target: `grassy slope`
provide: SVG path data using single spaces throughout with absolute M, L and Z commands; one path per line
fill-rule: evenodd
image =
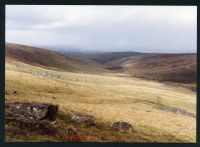
M 93 73 L 100 73 L 107 72 L 107 70 L 101 65 L 91 60 L 85 59 L 81 59 L 72 57 L 65 54 L 66 55 L 57 52 L 39 48 L 27 46 L 16 44 L 7 43 L 6 46 L 6 58 L 7 58 L 29 64 L 52 69 L 68 71 L 74 72 Z
M 160 54 L 150 55 L 146 54 L 148 55 L 140 55 L 123 58 L 117 59 L 106 63 L 106 66 L 111 67 L 116 65 L 122 67 L 117 70 L 119 71 L 135 75 L 135 73 L 137 77 L 142 77 L 148 79 L 158 80 L 162 82 L 167 81 L 179 83 L 196 83 L 196 79 L 197 75 L 196 70 L 196 54 Z
M 97 118 L 97 123 L 101 125 L 100 129 L 94 130 L 78 126 L 76 126 L 83 137 L 85 135 L 85 141 L 127 141 L 148 142 L 152 141 L 157 142 L 195 142 L 196 134 L 196 118 L 176 113 L 157 109 L 157 106 L 161 104 L 175 107 L 186 110 L 191 113 L 196 113 L 196 97 L 195 93 L 184 88 L 173 87 L 163 84 L 157 82 L 147 81 L 139 79 L 131 79 L 127 77 L 120 77 L 121 75 L 108 74 L 106 75 L 100 75 L 53 71 L 9 60 L 6 61 L 6 102 L 14 102 L 18 101 L 25 102 L 43 102 L 59 104 L 61 113 L 65 115 L 69 113 L 72 114 L 82 113 L 86 114 L 93 115 Z M 44 140 L 48 138 L 50 139 L 60 141 L 53 137 L 47 136 L 43 139 L 36 132 L 24 131 L 18 137 L 11 132 L 16 128 L 12 129 L 12 127 L 7 126 L 7 141 L 20 140 L 24 140 L 28 141 L 32 140 Z M 132 124 L 136 130 L 136 133 L 118 133 L 110 131 L 107 129 L 113 122 L 123 120 Z M 60 75 L 60 77 L 52 79 L 45 77 L 40 77 L 25 73 L 30 69 L 35 71 L 44 72 L 49 72 Z M 71 122 L 67 122 L 60 125 L 64 127 L 71 124 Z M 59 116 L 58 121 L 59 123 L 63 122 L 64 118 Z M 11 93 L 15 90 L 19 92 L 15 95 Z M 32 134 L 36 138 L 27 138 Z M 55 96 L 57 99 L 51 99 L 50 96 Z M 11 139 L 14 135 L 16 138 Z M 94 135 L 96 137 L 90 137 Z

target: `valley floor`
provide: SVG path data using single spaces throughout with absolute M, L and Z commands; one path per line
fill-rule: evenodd
M 148 142 L 196 142 L 196 93 L 188 89 L 164 84 L 158 82 L 126 77 L 128 75 L 115 73 L 93 74 L 87 74 L 56 71 L 46 69 L 8 60 L 6 63 L 6 86 L 5 97 L 6 103 L 15 102 L 34 102 L 58 104 L 60 113 L 64 115 L 81 114 L 87 114 L 95 116 L 97 124 L 100 124 L 100 129 L 94 130 L 87 128 L 76 126 L 85 138 L 85 141 L 109 141 Z M 107 129 L 115 122 L 121 120 L 122 120 L 132 124 L 136 132 L 130 133 L 115 133 Z M 6 128 L 6 141 L 38 141 L 38 138 L 26 138 L 27 134 L 19 136 L 12 134 L 12 128 L 7 125 Z M 57 121 L 63 125 L 69 125 L 72 123 L 70 122 L 63 123 L 63 117 L 59 117 Z M 119 139 L 114 138 L 111 137 L 117 135 Z M 102 136 L 106 136 L 107 139 L 102 139 Z M 17 93 L 13 95 L 13 91 L 17 91 Z M 104 125 L 106 129 L 102 129 Z M 41 136 L 38 136 L 42 141 Z M 55 137 L 52 141 L 56 140 Z M 32 132 L 26 132 L 31 134 Z M 93 135 L 97 137 L 91 137 Z

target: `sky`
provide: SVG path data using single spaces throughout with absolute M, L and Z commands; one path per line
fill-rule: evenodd
M 60 5 L 62 6 L 54 5 L 8 5 L 6 7 L 6 42 L 37 46 L 51 46 L 61 49 L 79 49 L 83 51 L 89 50 L 90 51 L 128 51 L 151 52 L 196 52 L 197 48 L 196 46 L 197 42 L 197 6 L 98 6 Z

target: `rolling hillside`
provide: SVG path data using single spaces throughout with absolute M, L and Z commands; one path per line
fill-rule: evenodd
M 82 142 L 173 142 L 196 142 L 196 93 L 190 90 L 184 88 L 172 86 L 161 83 L 136 78 L 132 79 L 125 77 L 118 77 L 114 75 L 104 75 L 63 72 L 52 70 L 48 70 L 43 68 L 20 62 L 12 61 L 6 61 L 5 103 L 19 102 L 24 103 L 45 103 L 59 105 L 59 110 L 58 117 L 55 124 L 53 126 L 50 121 L 46 126 L 60 133 L 64 132 L 63 136 L 60 137 L 50 133 L 41 133 L 47 130 L 35 128 L 31 130 L 29 127 L 21 127 L 16 121 L 12 123 L 7 122 L 5 126 L 6 132 L 6 141 L 13 142 L 33 141 L 42 142 L 53 141 L 68 142 L 66 127 L 72 126 L 76 128 L 79 135 L 83 138 Z M 96 128 L 88 127 L 71 121 L 71 117 L 78 114 L 87 115 L 91 115 L 95 117 Z M 125 132 L 115 131 L 111 129 L 111 125 L 115 122 L 121 120 L 125 121 L 134 126 L 134 132 Z M 35 75 L 35 73 L 41 73 L 42 76 Z M 54 76 L 47 76 L 49 75 L 56 75 Z
M 6 46 L 6 59 L 10 59 L 13 60 L 18 61 L 32 65 L 39 66 L 44 68 L 61 70 L 66 71 L 76 72 L 91 73 L 95 72 L 98 73 L 102 73 L 107 71 L 103 66 L 91 60 L 87 59 L 82 59 L 76 58 L 66 54 L 62 54 L 57 52 L 45 49 L 27 46 L 16 44 L 7 43 Z
M 168 82 L 185 83 L 185 84 L 192 83 L 196 83 L 197 74 L 196 69 L 196 61 L 197 63 L 196 54 L 149 54 L 132 56 L 130 57 L 120 58 L 106 63 L 107 68 L 110 69 L 121 72 L 130 74 L 134 77 L 147 78 L 145 79 L 157 80 L 161 82 L 170 81 Z
M 44 49 L 14 44 L 6 44 L 5 84 L 5 104 L 18 102 L 23 103 L 45 103 L 59 105 L 59 109 L 56 122 L 46 122 L 44 128 L 29 128 L 30 123 L 16 122 L 5 122 L 6 141 L 11 142 L 35 141 L 44 142 L 51 141 L 69 142 L 71 135 L 67 131 L 68 126 L 75 129 L 77 134 L 82 138 L 81 142 L 183 142 L 196 142 L 196 92 L 178 86 L 137 78 L 133 78 L 130 76 L 145 76 L 151 78 L 153 72 L 159 78 L 172 71 L 175 71 L 175 75 L 181 70 L 180 74 L 174 77 L 183 76 L 186 80 L 188 75 L 183 75 L 184 71 L 192 71 L 196 65 L 196 54 L 163 55 L 143 54 L 127 57 L 120 56 L 115 60 L 111 57 L 109 61 L 105 64 L 96 63 L 88 59 L 84 59 Z M 73 122 L 71 118 L 76 115 L 92 115 L 95 119 L 94 127 Z M 124 132 L 113 130 L 111 126 L 121 120 L 127 122 L 133 126 L 134 131 L 130 132 Z M 111 69 L 106 71 L 105 67 Z M 104 60 L 102 55 L 102 61 Z
M 172 54 L 166 53 L 151 53 L 129 52 L 113 52 L 103 53 L 99 52 L 95 53 L 85 52 L 69 52 L 64 53 L 72 56 L 76 58 L 89 59 L 93 60 L 105 66 L 108 70 L 113 71 L 120 73 L 126 73 L 134 77 L 143 78 L 151 80 L 154 80 L 162 82 L 171 82 L 174 84 L 188 88 L 195 90 L 196 78 L 197 78 L 196 63 L 197 62 L 195 53 L 176 53 Z M 185 84 L 192 84 L 192 87 L 188 85 L 182 85 Z

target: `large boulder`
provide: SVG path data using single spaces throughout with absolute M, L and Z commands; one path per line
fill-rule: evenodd
M 56 105 L 46 104 L 28 103 L 8 103 L 6 104 L 5 105 L 6 111 L 5 115 L 6 119 L 10 119 L 26 121 L 37 121 L 41 120 L 46 119 L 53 121 L 57 120 L 56 119 L 56 117 L 58 110 L 58 106 Z
M 112 124 L 112 129 L 118 131 L 125 131 L 132 132 L 133 130 L 133 126 L 130 124 L 126 122 L 122 121 L 119 121 Z

